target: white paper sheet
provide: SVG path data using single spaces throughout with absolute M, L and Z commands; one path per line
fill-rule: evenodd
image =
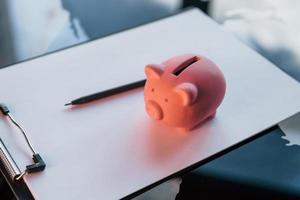
M 256 53 L 242 44 L 199 11 L 192 10 L 182 14 L 66 50 L 1 70 L 0 75 L 0 101 L 8 104 L 13 114 L 26 128 L 34 146 L 44 158 L 48 165 L 45 172 L 26 176 L 26 181 L 36 198 L 44 200 L 61 199 L 119 199 L 136 191 L 244 140 L 300 111 L 300 88 L 299 84 Z M 220 107 L 215 118 L 189 133 L 184 134 L 158 124 L 145 114 L 142 89 L 138 89 L 108 98 L 80 107 L 72 109 L 64 107 L 64 103 L 77 97 L 126 83 L 144 79 L 144 66 L 148 63 L 158 63 L 174 55 L 182 53 L 196 53 L 205 55 L 214 61 L 224 72 L 227 82 L 227 91 L 224 101 Z M 27 152 L 29 152 L 18 132 L 1 117 L 0 124 L 0 135 L 10 148 L 19 165 L 24 166 L 32 161 Z

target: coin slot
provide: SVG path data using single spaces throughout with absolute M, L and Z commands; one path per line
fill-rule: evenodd
M 193 57 L 192 57 L 189 59 L 185 61 L 181 64 L 174 70 L 173 74 L 177 76 L 181 73 L 187 68 L 191 65 L 201 59 L 196 56 L 195 56 Z

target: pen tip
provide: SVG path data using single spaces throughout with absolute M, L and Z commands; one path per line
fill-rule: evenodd
M 66 102 L 65 106 L 68 106 L 72 104 L 71 102 L 67 103 Z

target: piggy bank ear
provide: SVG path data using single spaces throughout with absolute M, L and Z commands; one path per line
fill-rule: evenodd
M 176 86 L 175 91 L 175 92 L 179 94 L 182 99 L 184 107 L 185 106 L 189 106 L 193 104 L 196 100 L 198 95 L 198 90 L 196 86 L 194 84 L 190 83 L 181 83 L 180 85 Z
M 145 73 L 148 79 L 149 78 L 159 78 L 163 72 L 159 65 L 152 64 L 148 64 L 145 68 Z

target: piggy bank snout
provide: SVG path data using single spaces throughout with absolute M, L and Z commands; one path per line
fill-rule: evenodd
M 147 112 L 149 115 L 151 117 L 157 120 L 162 120 L 163 118 L 163 112 L 161 106 L 156 102 L 151 100 L 146 102 L 146 108 Z

